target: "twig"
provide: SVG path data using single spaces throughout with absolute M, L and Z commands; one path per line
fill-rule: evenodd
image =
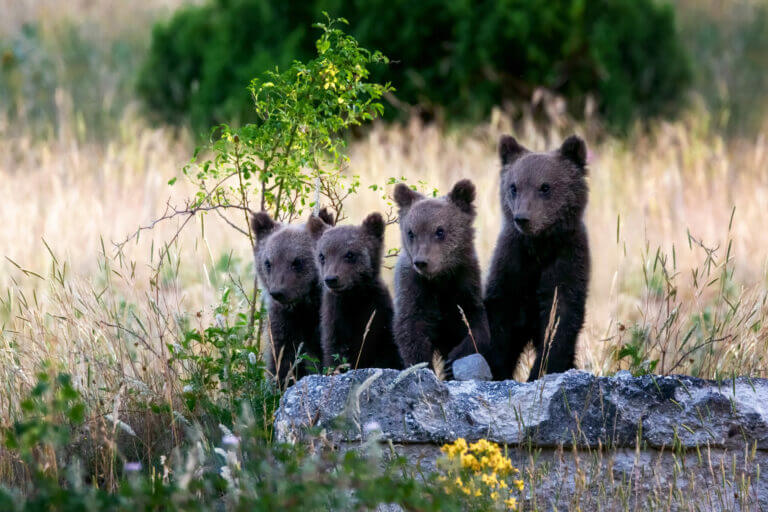
M 370 317 L 368 321 L 364 332 L 362 341 L 360 349 L 358 353 L 357 358 L 354 369 L 357 370 L 361 356 L 366 339 L 370 329 L 371 325 L 376 313 L 376 310 L 374 310 Z
M 462 319 L 468 330 L 469 335 L 476 351 L 476 353 L 480 353 L 474 337 L 469 323 L 463 310 L 460 305 L 457 304 L 457 307 L 461 315 Z

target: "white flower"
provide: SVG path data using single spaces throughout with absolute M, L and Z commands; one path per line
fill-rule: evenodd
M 250 352 L 248 355 L 248 357 L 250 364 L 255 366 L 257 364 L 258 360 L 258 359 L 255 353 L 254 352 Z
M 381 427 L 379 423 L 375 421 L 371 421 L 365 424 L 363 429 L 365 434 L 370 434 L 374 432 L 380 432 L 382 431 Z
M 183 387 L 183 392 L 186 393 L 190 393 L 194 391 L 194 387 L 193 386 L 188 384 Z

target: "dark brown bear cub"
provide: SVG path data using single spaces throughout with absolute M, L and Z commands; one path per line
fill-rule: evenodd
M 491 331 L 491 345 L 486 357 L 495 379 L 511 379 L 514 373 L 521 353 L 528 342 L 533 342 L 537 355 L 528 380 L 535 380 L 543 373 L 562 372 L 574 367 L 577 338 L 583 324 L 590 269 L 590 257 L 586 229 L 582 219 L 587 202 L 588 190 L 586 180 L 586 146 L 580 138 L 573 136 L 567 138 L 559 149 L 544 153 L 533 153 L 524 148 L 511 136 L 502 136 L 499 148 L 501 160 L 501 203 L 503 214 L 503 226 L 496 245 L 486 287 L 485 305 Z M 552 332 L 546 333 L 554 303 L 556 305 Z
M 402 248 L 396 267 L 395 284 L 396 309 L 395 322 L 395 339 L 406 367 L 421 362 L 430 362 L 436 349 L 446 360 L 446 370 L 450 371 L 454 360 L 485 349 L 489 342 L 488 324 L 482 300 L 480 270 L 474 246 L 474 232 L 473 228 L 475 187 L 469 180 L 462 180 L 456 184 L 448 195 L 440 198 L 427 198 L 401 183 L 394 190 L 394 198 L 399 207 Z M 470 329 L 466 325 L 459 308 L 463 311 Z
M 321 289 L 314 260 L 314 241 L 305 225 L 283 225 L 274 221 L 267 213 L 261 212 L 251 216 L 251 226 L 256 238 L 254 254 L 256 271 L 262 286 L 267 294 L 269 322 L 266 337 L 273 354 L 267 368 L 278 377 L 280 383 L 284 383 L 291 367 L 295 365 L 293 375 L 297 380 L 310 371 L 319 371 L 322 358 L 319 323 L 321 300 Z M 318 217 L 309 217 L 321 223 L 333 224 L 333 217 L 323 208 Z M 300 345 L 302 353 L 319 363 L 315 364 L 306 360 L 296 361 Z
M 321 330 L 324 367 L 334 367 L 344 360 L 353 368 L 387 368 L 400 369 L 402 365 L 392 334 L 393 307 L 389 292 L 380 277 L 380 272 L 385 224 L 378 212 L 368 216 L 360 226 L 342 226 L 330 228 L 319 219 L 311 219 L 308 226 L 317 243 L 315 253 L 321 279 L 324 285 L 321 314 Z

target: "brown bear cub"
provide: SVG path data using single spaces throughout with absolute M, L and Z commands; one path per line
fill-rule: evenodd
M 284 225 L 274 221 L 267 213 L 261 212 L 251 216 L 251 226 L 256 238 L 254 253 L 256 271 L 263 288 L 267 292 L 269 323 L 267 341 L 273 352 L 267 368 L 274 374 L 276 373 L 280 383 L 284 383 L 290 369 L 296 363 L 293 375 L 297 380 L 309 372 L 321 371 L 322 352 L 319 325 L 321 301 L 321 288 L 314 260 L 314 240 L 305 225 Z M 317 217 L 309 217 L 321 223 L 333 224 L 333 216 L 323 209 Z M 300 345 L 301 353 L 316 361 L 316 364 L 304 359 L 296 362 Z
M 440 198 L 427 198 L 403 184 L 396 185 L 394 198 L 399 207 L 402 248 L 396 265 L 395 286 L 396 307 L 395 322 L 395 339 L 406 367 L 421 362 L 431 362 L 436 349 L 445 359 L 445 370 L 451 375 L 453 360 L 484 350 L 489 343 L 489 330 L 481 293 L 481 275 L 475 250 L 473 229 L 475 188 L 470 180 L 457 182 L 448 195 Z M 469 331 L 459 309 L 460 307 L 469 325 Z
M 528 380 L 536 380 L 543 372 L 550 373 L 562 372 L 575 367 L 575 353 L 577 338 L 583 324 L 590 269 L 590 257 L 586 229 L 582 219 L 587 202 L 588 190 L 586 179 L 586 145 L 579 137 L 568 137 L 559 149 L 544 153 L 529 152 L 510 136 L 502 136 L 499 148 L 501 163 L 501 186 L 500 195 L 503 214 L 503 224 L 494 253 L 486 287 L 485 304 L 491 332 L 491 346 L 485 354 L 495 379 L 509 379 L 513 377 L 520 355 L 528 342 L 533 342 L 537 355 Z M 553 309 L 555 303 L 553 328 L 547 329 Z
M 385 368 L 400 369 L 402 365 L 392 334 L 393 307 L 389 293 L 380 276 L 385 224 L 380 214 L 374 212 L 364 220 L 361 226 L 341 226 L 328 229 L 328 225 L 319 219 L 309 219 L 308 228 L 317 241 L 315 251 L 317 264 L 324 287 L 321 314 L 321 331 L 324 367 L 334 367 L 344 360 L 353 368 Z

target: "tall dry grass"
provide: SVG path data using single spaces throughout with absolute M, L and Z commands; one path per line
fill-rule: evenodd
M 617 350 L 627 343 L 637 343 L 642 359 L 658 360 L 656 372 L 686 372 L 712 377 L 737 373 L 768 374 L 764 359 L 768 241 L 760 229 L 768 204 L 768 152 L 764 135 L 730 143 L 707 131 L 700 117 L 661 125 L 623 140 L 600 135 L 599 128 L 553 117 L 543 130 L 529 117 L 513 125 L 505 115 L 496 112 L 491 123 L 451 133 L 414 121 L 404 126 L 376 126 L 367 136 L 351 145 L 349 172 L 361 175 L 362 191 L 349 202 L 350 223 L 372 210 L 390 211 L 392 202 L 364 186 L 400 176 L 446 191 L 454 181 L 467 176 L 478 185 L 477 245 L 483 267 L 487 266 L 500 225 L 496 141 L 501 133 L 513 133 L 531 150 L 555 148 L 569 132 L 585 134 L 590 150 L 590 201 L 586 217 L 593 256 L 593 269 L 585 327 L 579 342 L 578 366 L 602 374 L 628 365 L 616 360 Z M 72 358 L 90 359 L 95 353 L 109 354 L 112 362 L 132 379 L 146 378 L 125 362 L 136 354 L 122 354 L 125 334 L 113 328 L 116 304 L 148 305 L 152 264 L 159 246 L 176 231 L 178 220 L 162 223 L 130 245 L 123 260 L 113 260 L 116 242 L 161 214 L 167 201 L 179 204 L 189 192 L 183 184 L 167 185 L 190 155 L 190 145 L 169 133 L 126 121 L 125 136 L 104 146 L 70 141 L 37 142 L 21 137 L 0 141 L 0 185 L 2 218 L 0 276 L 6 383 L 18 382 L 11 374 L 30 376 L 41 359 L 57 358 L 75 373 L 86 370 Z M 234 255 L 240 264 L 236 272 L 240 284 L 250 282 L 248 242 L 224 223 L 210 216 L 192 221 L 172 251 L 174 271 L 167 278 L 167 314 L 205 312 L 215 302 L 222 282 L 215 267 L 223 256 Z M 135 347 L 144 361 L 142 368 L 162 368 L 158 341 L 178 334 L 168 321 L 147 334 L 147 347 Z M 387 232 L 387 247 L 399 248 L 398 230 L 392 225 Z M 693 348 L 689 358 L 677 360 Z

